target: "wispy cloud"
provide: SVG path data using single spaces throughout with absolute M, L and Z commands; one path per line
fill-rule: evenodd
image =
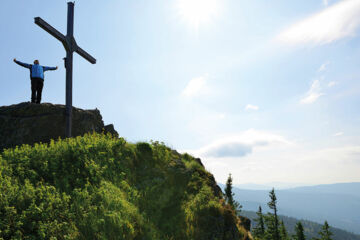
M 327 68 L 330 63 L 329 61 L 328 61 L 324 63 L 319 67 L 318 72 L 324 72 Z
M 337 133 L 336 133 L 332 136 L 336 137 L 344 135 L 344 132 L 339 132 Z
M 207 87 L 207 76 L 202 76 L 200 77 L 199 77 L 191 79 L 185 88 L 182 92 L 182 95 L 188 97 L 196 96 L 205 92 Z
M 329 0 L 323 0 L 322 2 L 324 6 L 328 6 L 329 2 Z
M 259 110 L 259 107 L 255 105 L 249 104 L 247 106 L 246 104 L 245 110 L 247 111 L 251 110 L 255 110 L 255 111 Z
M 314 44 L 316 45 L 327 44 L 346 37 L 354 36 L 356 31 L 360 25 L 360 0 L 344 0 L 323 10 L 291 26 L 278 36 L 278 40 L 285 43 L 294 45 L 303 44 Z M 323 2 L 327 4 L 327 0 Z
M 314 103 L 317 99 L 323 95 L 325 94 L 321 92 L 320 80 L 314 80 L 309 90 L 306 94 L 300 101 L 301 104 L 309 104 Z
M 253 146 L 249 145 L 239 142 L 223 142 L 225 143 L 221 143 L 213 144 L 215 145 L 209 147 L 204 151 L 202 155 L 206 157 L 216 157 L 214 158 L 223 157 L 242 157 L 247 155 L 251 153 L 252 151 Z
M 328 87 L 332 87 L 338 84 L 336 81 L 332 81 L 328 83 Z
M 291 144 L 285 137 L 275 134 L 267 132 L 251 129 L 239 134 L 225 137 L 202 148 L 196 151 L 193 151 L 194 154 L 204 157 L 218 158 L 239 157 L 243 157 L 247 155 L 252 153 L 255 148 L 269 146 L 275 144 Z

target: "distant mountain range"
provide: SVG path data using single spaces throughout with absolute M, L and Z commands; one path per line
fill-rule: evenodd
M 290 236 L 295 234 L 295 226 L 297 222 L 301 221 L 304 227 L 304 232 L 307 240 L 308 239 L 312 239 L 315 237 L 319 237 L 318 233 L 322 228 L 323 225 L 321 224 L 305 220 L 300 220 L 295 218 L 283 216 L 280 215 L 279 218 L 283 221 L 284 221 L 285 226 Z M 360 240 L 360 235 L 353 234 L 341 229 L 331 227 L 331 231 L 333 234 L 332 239 L 335 240 Z M 256 213 L 251 211 L 243 211 L 242 210 L 241 215 L 251 219 L 252 225 L 252 229 L 255 225 L 256 227 L 256 222 L 253 220 L 257 218 L 257 217 Z
M 276 190 L 278 202 L 279 214 L 286 216 L 294 217 L 300 219 L 307 219 L 322 224 L 326 219 L 330 225 L 339 228 L 355 233 L 360 234 L 360 182 L 354 183 L 343 183 L 324 185 L 311 186 L 291 188 L 282 190 Z M 257 211 L 260 204 L 265 212 L 269 211 L 267 204 L 269 200 L 268 195 L 269 190 L 258 190 L 240 189 L 234 186 L 233 191 L 235 195 L 235 199 L 243 205 L 243 210 L 253 211 Z M 223 188 L 224 184 L 218 184 Z
M 270 182 L 272 183 L 262 184 L 247 183 L 241 184 L 234 184 L 234 187 L 241 189 L 254 190 L 268 190 L 270 191 L 273 187 L 278 190 L 283 190 L 297 187 L 301 187 L 308 186 L 307 184 L 301 183 L 293 183 L 275 182 Z M 308 185 L 311 186 L 313 185 Z

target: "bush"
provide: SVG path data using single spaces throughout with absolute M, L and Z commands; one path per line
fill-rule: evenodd
M 131 144 L 120 138 L 94 133 L 79 137 L 55 141 L 48 144 L 36 144 L 32 147 L 27 145 L 6 150 L 0 156 L 0 229 L 0 238 L 9 239 L 231 239 L 227 236 L 240 236 L 236 217 L 229 212 L 221 199 L 214 197 L 209 178 L 210 174 L 188 154 L 182 155 L 158 142 Z

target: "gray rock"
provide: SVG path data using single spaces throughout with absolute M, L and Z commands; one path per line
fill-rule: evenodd
M 65 138 L 65 105 L 56 105 L 48 103 L 36 104 L 26 102 L 24 103 L 0 107 L 0 150 L 6 148 L 14 147 L 18 145 L 27 144 L 33 144 L 39 142 L 47 143 L 52 139 Z M 84 110 L 77 108 L 73 108 L 73 125 L 72 130 L 73 136 L 80 136 L 90 132 L 109 132 L 116 136 L 119 136 L 112 124 L 105 126 L 100 113 L 99 110 Z

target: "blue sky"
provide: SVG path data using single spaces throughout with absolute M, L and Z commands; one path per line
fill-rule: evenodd
M 74 106 L 86 109 L 99 108 L 106 123 L 113 123 L 120 135 L 133 142 L 140 141 L 159 140 L 180 151 L 186 151 L 201 158 L 207 169 L 213 173 L 218 181 L 223 182 L 231 171 L 235 183 L 259 183 L 279 182 L 313 184 L 360 181 L 360 112 L 358 108 L 360 101 L 359 65 L 360 51 L 360 2 L 356 0 L 317 0 L 311 1 L 261 0 L 252 1 L 238 0 L 169 0 L 108 1 L 80 0 L 75 3 L 75 36 L 79 45 L 98 59 L 97 65 L 92 65 L 77 55 L 74 60 Z M 34 17 L 39 16 L 62 32 L 66 32 L 67 1 L 17 0 L 4 2 L 0 10 L 1 51 L 0 64 L 2 72 L 0 94 L 0 105 L 9 105 L 30 100 L 30 83 L 27 71 L 12 62 L 13 57 L 28 63 L 38 58 L 41 64 L 61 67 L 58 71 L 46 73 L 43 101 L 59 104 L 65 103 L 65 72 L 62 59 L 65 55 L 62 44 L 34 24 Z

